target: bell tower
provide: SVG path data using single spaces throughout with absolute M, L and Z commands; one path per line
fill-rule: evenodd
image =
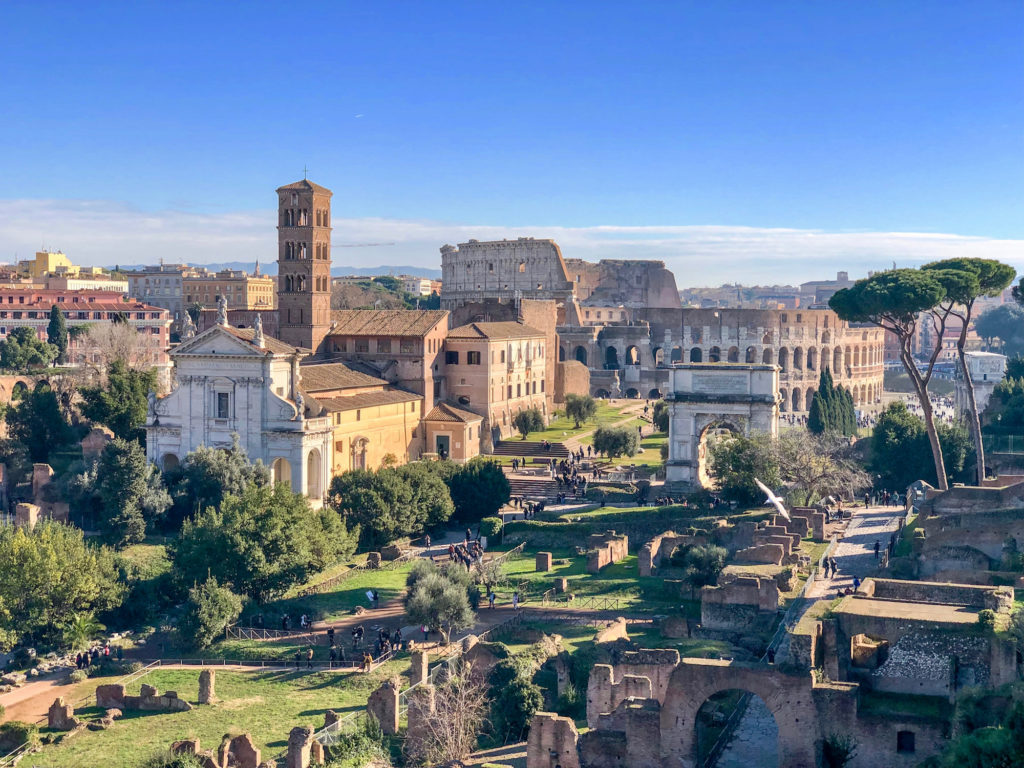
M 289 344 L 316 352 L 330 328 L 331 262 L 330 191 L 305 179 L 276 189 L 279 199 L 278 243 L 278 288 L 279 338 Z

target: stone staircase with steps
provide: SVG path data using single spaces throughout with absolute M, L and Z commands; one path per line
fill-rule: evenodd
M 494 447 L 493 454 L 499 456 L 527 458 L 528 462 L 532 459 L 550 459 L 559 460 L 568 458 L 570 451 L 561 443 L 551 443 L 549 450 L 545 451 L 541 443 L 516 440 L 502 440 Z
M 556 481 L 546 477 L 531 478 L 515 477 L 509 477 L 510 491 L 512 496 L 520 496 L 528 500 L 538 501 L 555 498 L 558 492 L 558 487 Z

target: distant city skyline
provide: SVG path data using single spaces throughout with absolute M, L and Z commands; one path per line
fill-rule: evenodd
M 555 238 L 567 257 L 664 259 L 681 286 L 800 281 L 960 255 L 996 257 L 1024 271 L 1024 47 L 1020 42 L 1024 5 L 1007 0 L 828 3 L 783 2 L 583 3 L 307 4 L 300 10 L 257 1 L 238 9 L 192 1 L 165 5 L 106 2 L 96 7 L 54 0 L 0 5 L 0 59 L 6 117 L 0 124 L 0 261 L 26 257 L 41 247 L 61 248 L 80 264 L 275 260 L 274 188 L 304 175 L 334 190 L 334 263 L 438 266 L 443 242 L 526 236 Z M 348 250 L 341 244 L 394 241 L 394 246 Z

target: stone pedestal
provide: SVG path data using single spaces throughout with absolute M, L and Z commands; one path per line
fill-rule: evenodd
M 538 552 L 536 556 L 536 572 L 544 572 L 552 570 L 552 559 L 553 561 L 552 553 L 548 552 Z
M 296 726 L 289 733 L 286 761 L 286 768 L 307 768 L 310 764 L 313 735 L 313 728 L 309 726 Z
M 555 589 L 556 593 L 561 594 L 568 592 L 568 582 L 567 578 L 561 577 L 555 580 Z
M 414 686 L 427 680 L 429 667 L 429 657 L 427 651 L 423 650 L 413 650 L 411 656 L 411 662 L 410 685 Z
M 367 710 L 379 723 L 384 734 L 391 735 L 397 734 L 399 729 L 399 696 L 401 684 L 397 676 L 386 681 L 375 691 L 371 694 L 367 702 Z
M 201 704 L 212 704 L 215 700 L 215 670 L 202 670 L 199 677 L 199 687 L 198 702 Z

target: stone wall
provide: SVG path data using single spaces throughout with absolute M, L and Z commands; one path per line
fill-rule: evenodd
M 566 359 L 557 363 L 555 370 L 555 380 L 554 399 L 556 403 L 563 403 L 567 394 L 589 395 L 591 390 L 591 379 L 589 369 L 583 364 L 575 360 Z
M 142 684 L 139 695 L 127 695 L 125 685 L 115 684 L 99 685 L 96 690 L 97 706 L 101 708 L 111 708 L 150 711 L 188 711 L 193 708 L 190 703 L 178 697 L 175 691 L 167 691 L 162 694 L 153 686 Z
M 931 582 L 868 578 L 863 582 L 858 590 L 858 594 L 879 599 L 949 605 L 961 605 L 976 608 L 987 608 L 1000 612 L 1009 611 L 1012 607 L 1014 595 L 1012 587 L 996 587 L 976 586 Z
M 590 768 L 617 768 L 622 765 L 631 768 L 661 768 L 661 708 L 658 701 L 650 698 L 639 698 L 620 702 L 613 711 L 600 716 L 597 729 L 582 735 L 580 742 L 580 751 L 583 764 Z M 590 736 L 591 732 L 598 735 L 596 739 Z
M 592 534 L 588 537 L 587 548 L 587 573 L 597 573 L 608 565 L 618 562 L 628 556 L 628 537 L 624 534 L 618 534 L 614 531 L 608 531 L 604 533 Z
M 667 531 L 656 536 L 643 546 L 638 555 L 638 571 L 640 576 L 651 576 L 658 568 L 662 567 L 664 563 L 679 546 L 705 545 L 709 542 L 706 536 L 698 535 L 677 534 L 673 531 Z
M 773 578 L 762 578 L 755 576 L 734 577 L 718 586 L 706 586 L 701 589 L 701 625 L 709 629 L 732 630 L 742 630 L 751 626 L 760 612 L 774 612 L 778 610 L 779 592 L 777 581 Z
M 577 748 L 579 734 L 572 719 L 547 712 L 538 712 L 531 721 L 527 744 L 527 768 L 580 768 L 581 764 Z
M 652 683 L 649 677 L 640 675 L 626 674 L 616 677 L 614 667 L 606 664 L 597 664 L 592 669 L 588 680 L 587 697 L 587 720 L 589 728 L 596 728 L 601 715 L 612 711 L 623 701 L 629 698 L 652 698 Z

